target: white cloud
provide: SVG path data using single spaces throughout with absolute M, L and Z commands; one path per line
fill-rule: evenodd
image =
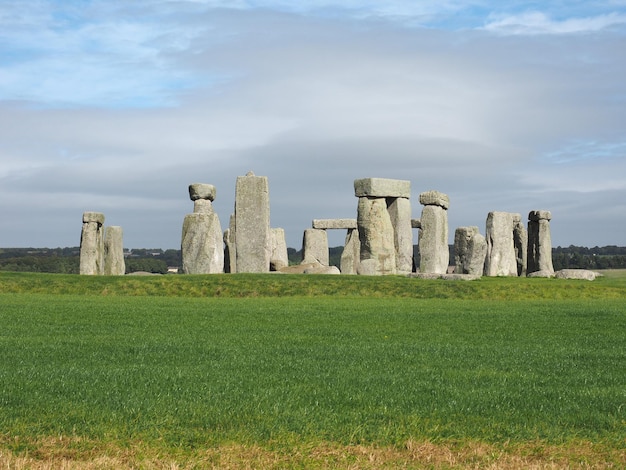
M 543 34 L 565 34 L 591 32 L 596 32 L 617 25 L 622 25 L 626 24 L 626 14 L 614 13 L 616 12 L 590 17 L 574 18 L 570 18 L 563 20 L 553 20 L 545 13 L 538 11 L 532 11 L 514 15 L 501 15 L 495 14 L 490 17 L 484 28 L 485 30 L 502 34 L 524 35 Z

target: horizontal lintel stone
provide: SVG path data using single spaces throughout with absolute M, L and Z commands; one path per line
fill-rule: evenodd
M 439 206 L 447 210 L 449 207 L 449 197 L 445 194 L 435 190 L 430 190 L 432 191 L 427 191 L 420 194 L 419 199 L 420 204 L 427 206 L 428 205 L 434 205 Z
M 103 213 L 97 212 L 92 212 L 88 211 L 83 213 L 83 218 L 82 216 L 83 223 L 96 222 L 100 224 L 104 224 L 105 217 Z
M 551 212 L 546 210 L 534 210 L 529 213 L 528 219 L 531 221 L 546 220 L 551 220 Z
M 214 201 L 216 197 L 216 188 L 214 185 L 201 183 L 194 183 L 189 186 L 189 195 L 191 200 L 195 201 L 199 199 L 203 199 L 211 201 Z
M 410 185 L 410 181 L 406 180 L 401 180 L 381 178 L 367 178 L 363 179 L 358 179 L 354 181 L 355 197 L 391 197 L 410 198 L 410 194 L 411 190 Z
M 357 219 L 314 219 L 312 222 L 312 228 L 317 229 L 357 229 Z

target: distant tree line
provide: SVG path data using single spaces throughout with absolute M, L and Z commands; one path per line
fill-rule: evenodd
M 57 273 L 74 274 L 79 274 L 80 247 L 68 247 L 66 248 L 0 248 L 0 271 Z M 143 271 L 153 273 L 167 274 L 169 267 L 178 267 L 182 265 L 180 250 L 170 249 L 166 250 L 158 249 L 134 249 L 125 251 L 125 257 L 126 273 Z
M 72 274 L 79 274 L 79 247 L 67 247 L 65 248 L 0 248 L 0 271 L 61 273 Z M 555 270 L 570 268 L 583 269 L 626 269 L 626 247 L 619 247 L 614 245 L 590 248 L 570 245 L 569 247 L 557 247 L 552 250 L 553 264 Z M 164 274 L 168 272 L 168 268 L 182 266 L 181 250 L 170 249 L 166 250 L 158 249 L 132 249 L 125 252 L 126 273 L 141 271 Z M 329 248 L 329 265 L 340 267 L 341 256 L 343 251 L 343 246 Z M 288 247 L 288 256 L 290 264 L 298 264 L 302 261 L 303 251 Z M 450 262 L 454 263 L 454 247 L 450 244 Z M 419 252 L 415 248 L 416 262 L 419 263 Z

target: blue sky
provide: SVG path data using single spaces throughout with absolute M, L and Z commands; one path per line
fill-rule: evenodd
M 82 211 L 104 211 L 109 225 L 123 225 L 126 247 L 178 247 L 183 216 L 193 209 L 187 195 L 188 183 L 213 183 L 219 192 L 215 205 L 224 229 L 234 205 L 235 178 L 250 171 L 269 177 L 273 226 L 286 228 L 288 245 L 299 248 L 303 231 L 314 218 L 357 217 L 352 181 L 365 177 L 385 177 L 411 180 L 414 218 L 420 218 L 419 193 L 434 188 L 450 195 L 450 242 L 456 226 L 477 225 L 484 234 L 486 214 L 493 209 L 526 214 L 535 208 L 552 210 L 553 245 L 626 245 L 626 0 L 533 2 L 457 1 L 169 1 L 153 0 L 117 1 L 6 0 L 0 3 L 0 246 L 78 246 Z M 342 244 L 344 234 L 332 234 L 331 243 Z

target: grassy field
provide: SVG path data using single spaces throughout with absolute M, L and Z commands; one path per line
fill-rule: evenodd
M 0 273 L 0 468 L 570 468 L 623 468 L 626 462 L 626 273 L 612 272 L 594 282 L 541 279 L 482 279 L 478 281 L 428 281 L 395 277 L 248 275 L 103 277 Z

